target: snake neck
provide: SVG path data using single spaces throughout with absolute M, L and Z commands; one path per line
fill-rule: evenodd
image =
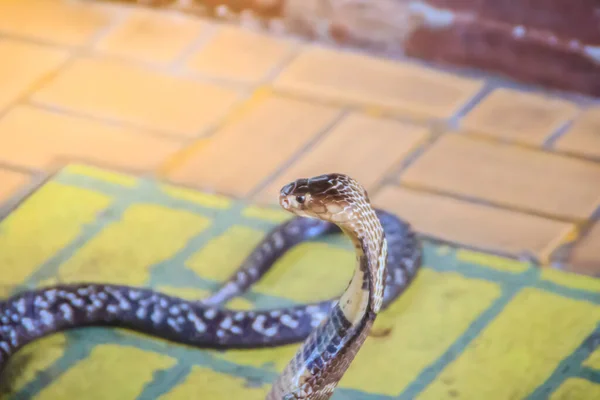
M 363 214 L 360 220 L 351 219 L 348 223 L 341 226 L 342 231 L 350 238 L 355 248 L 357 264 L 352 278 L 346 290 L 341 296 L 339 305 L 350 322 L 357 323 L 366 312 L 369 307 L 376 314 L 380 311 L 385 287 L 385 280 L 387 257 L 387 242 L 383 228 L 374 210 L 369 207 Z
M 381 241 L 364 234 L 363 230 L 354 230 L 343 228 L 344 233 L 350 237 L 354 245 L 356 253 L 356 266 L 353 277 L 340 298 L 339 302 L 339 306 L 347 320 L 353 325 L 357 325 L 366 314 L 370 307 L 376 314 L 379 310 L 378 301 L 377 296 L 383 294 L 383 288 L 378 287 L 383 285 L 383 280 L 379 283 L 377 279 L 379 269 L 385 269 L 385 255 L 383 258 L 379 256 L 386 247 L 385 242 L 385 238 Z
M 380 308 L 383 297 L 387 257 L 387 244 L 382 226 L 374 211 L 369 206 L 362 214 L 361 218 L 339 225 L 342 230 L 352 241 L 355 247 L 357 263 L 353 276 L 347 288 L 333 308 L 324 322 L 314 330 L 300 348 L 274 384 L 266 400 L 296 399 L 309 400 L 325 400 L 331 397 L 339 381 L 345 373 L 364 342 Z

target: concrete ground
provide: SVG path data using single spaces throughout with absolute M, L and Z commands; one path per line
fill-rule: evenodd
M 600 397 L 600 353 L 595 352 L 600 318 L 600 283 L 590 276 L 600 273 L 600 224 L 593 224 L 600 202 L 600 111 L 596 101 L 506 83 L 481 75 L 443 71 L 409 60 L 391 61 L 266 35 L 187 16 L 113 4 L 56 0 L 0 0 L 0 198 L 5 217 L 0 226 L 0 293 L 5 296 L 21 288 L 59 281 L 88 280 L 147 285 L 197 299 L 232 272 L 269 227 L 281 220 L 283 213 L 271 207 L 282 184 L 298 177 L 336 171 L 351 174 L 366 186 L 374 203 L 409 220 L 428 242 L 425 269 L 408 293 L 381 319 L 378 330 L 343 383 L 335 399 L 507 399 L 520 398 L 588 399 Z M 269 382 L 295 350 L 294 346 L 248 353 L 196 351 L 120 331 L 90 330 L 55 336 L 28 347 L 9 370 L 11 398 L 183 398 L 203 394 L 216 399 L 263 398 Z M 276 272 L 231 307 L 260 307 L 307 301 L 339 293 L 348 278 L 346 264 L 352 262 L 352 250 L 335 241 L 308 244 L 284 259 Z M 329 269 L 317 268 L 322 263 L 336 266 Z

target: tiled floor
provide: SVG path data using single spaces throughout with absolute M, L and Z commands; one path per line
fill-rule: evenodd
M 537 399 L 590 400 L 600 396 L 600 280 L 462 248 L 424 241 L 422 267 L 406 291 L 377 317 L 371 334 L 341 381 L 332 400 L 479 400 Z M 22 290 L 56 283 L 101 282 L 146 287 L 187 299 L 204 298 L 230 276 L 271 228 L 291 215 L 278 207 L 262 207 L 222 196 L 170 185 L 84 165 L 70 164 L 43 184 L 0 223 L 0 299 Z M 295 344 L 258 349 L 229 349 L 225 351 L 180 345 L 123 329 L 89 328 L 62 332 L 30 343 L 12 357 L 0 377 L 0 399 L 52 400 L 61 399 L 261 400 L 299 346 Z M 355 255 L 353 245 L 340 235 L 319 238 L 292 249 L 250 291 L 226 303 L 226 308 L 238 310 L 276 308 L 334 297 L 346 287 Z M 418 205 L 437 206 L 448 212 L 448 222 L 462 207 L 452 199 L 415 195 L 407 189 L 388 187 L 380 193 L 382 204 L 398 198 L 407 211 L 418 210 Z M 541 232 L 544 227 L 540 221 L 474 209 L 468 211 L 474 219 L 487 218 L 496 226 L 514 224 L 515 237 L 531 244 L 529 223 Z M 481 230 L 479 237 L 472 234 L 472 224 L 456 230 L 461 240 L 502 241 L 492 230 Z M 176 326 L 179 320 L 165 307 L 155 306 L 136 311 Z M 546 226 L 550 238 L 560 226 Z M 422 225 L 435 224 L 433 218 Z
M 0 198 L 4 201 L 29 182 L 29 178 L 51 172 L 71 159 L 142 174 L 263 203 L 272 202 L 283 183 L 296 177 L 338 170 L 355 176 L 369 188 L 373 201 L 411 221 L 422 233 L 446 241 L 511 256 L 533 258 L 545 266 L 552 264 L 586 274 L 600 274 L 600 226 L 590 223 L 600 204 L 600 109 L 592 99 L 570 99 L 510 85 L 498 88 L 498 80 L 456 75 L 409 61 L 394 62 L 269 36 L 182 15 L 92 1 L 40 0 L 5 0 L 0 3 L 0 137 Z

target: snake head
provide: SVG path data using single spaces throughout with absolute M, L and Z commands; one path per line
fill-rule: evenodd
M 357 212 L 370 202 L 366 190 L 353 179 L 344 174 L 332 173 L 309 178 L 298 179 L 284 186 L 280 192 L 279 202 L 284 209 L 300 216 L 315 218 L 339 224 L 351 221 Z

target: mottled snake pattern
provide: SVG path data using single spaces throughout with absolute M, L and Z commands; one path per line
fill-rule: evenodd
M 28 343 L 57 332 L 88 326 L 100 326 L 124 328 L 186 345 L 217 349 L 270 347 L 304 341 L 297 353 L 274 383 L 266 400 L 299 399 L 314 400 L 330 398 L 340 380 L 367 336 L 377 313 L 397 298 L 414 278 L 421 264 L 421 245 L 410 225 L 389 212 L 372 208 L 366 191 L 350 177 L 340 174 L 329 174 L 307 179 L 299 179 L 285 186 L 280 192 L 280 206 L 297 216 L 272 229 L 246 259 L 237 271 L 207 299 L 191 301 L 144 288 L 98 283 L 65 284 L 23 291 L 0 303 L 0 375 L 12 355 Z M 358 263 L 353 277 L 341 298 L 278 309 L 254 310 L 234 310 L 221 307 L 225 302 L 245 292 L 266 273 L 284 253 L 301 242 L 340 232 L 346 234 L 355 245 Z

